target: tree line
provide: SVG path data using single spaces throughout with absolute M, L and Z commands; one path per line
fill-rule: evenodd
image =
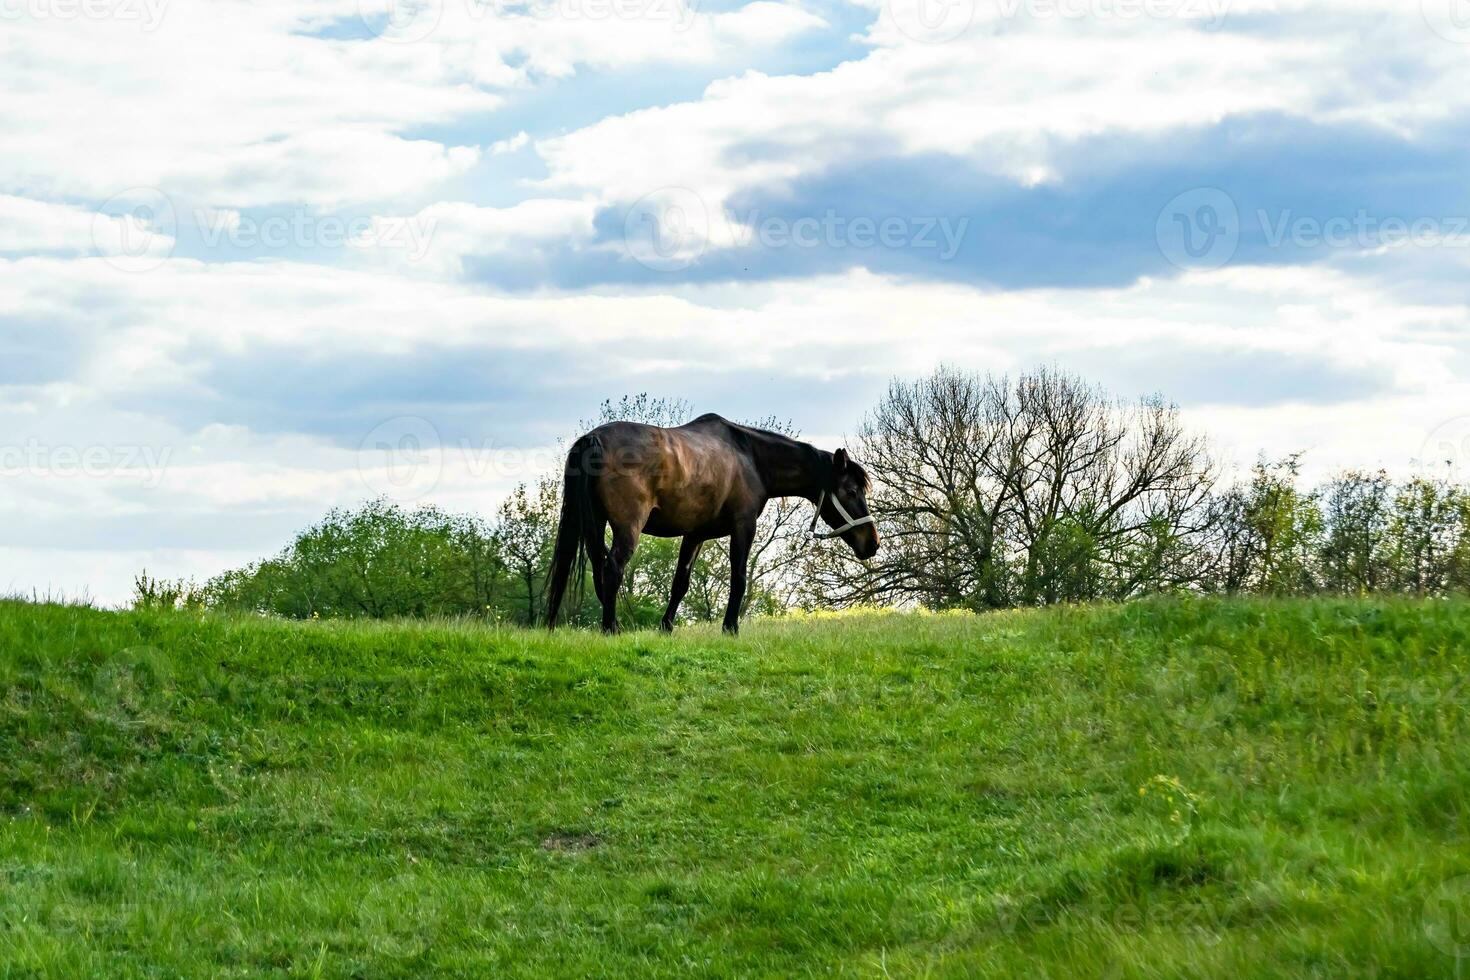
M 895 382 L 862 421 L 851 449 L 874 480 L 870 500 L 884 543 L 876 559 L 859 563 L 841 544 L 808 539 L 809 502 L 772 500 L 754 546 L 745 615 L 870 604 L 980 610 L 1135 597 L 1167 592 L 1285 594 L 1399 592 L 1433 596 L 1470 592 L 1470 491 L 1447 480 L 1417 477 L 1395 482 L 1384 472 L 1341 472 L 1317 488 L 1301 486 L 1299 457 L 1257 462 L 1246 479 L 1223 482 L 1206 437 L 1185 427 L 1177 407 L 1156 396 L 1124 401 L 1074 375 L 1046 368 L 1010 378 L 942 368 L 924 379 Z M 138 577 L 138 605 L 195 605 L 299 618 L 469 616 L 529 625 L 543 620 L 545 583 L 560 503 L 560 473 L 517 487 L 491 519 L 377 501 L 331 511 L 279 554 L 193 586 Z M 628 627 L 656 626 L 674 573 L 678 540 L 646 537 L 626 572 L 620 614 Z M 729 557 L 722 541 L 706 546 L 695 566 L 682 617 L 707 622 L 722 615 Z M 606 403 L 578 432 L 615 418 L 674 426 L 696 414 L 686 402 L 640 395 Z M 568 622 L 590 624 L 597 616 L 589 582 L 571 596 Z M 798 437 L 791 423 L 768 417 L 750 423 Z
M 1301 487 L 1299 455 L 1256 463 L 1245 480 L 1222 482 L 1206 439 L 1184 427 L 1177 408 L 1156 396 L 1124 402 L 1075 376 L 1044 369 L 1011 380 L 942 369 L 924 380 L 895 382 L 860 427 L 855 454 L 866 462 L 876 487 L 869 503 L 880 516 L 885 546 L 867 566 L 818 553 L 807 565 L 812 597 L 838 603 L 920 604 L 934 608 L 988 609 L 1095 600 L 1124 600 L 1146 594 L 1176 591 L 1280 595 L 1386 592 L 1440 595 L 1470 591 L 1470 492 L 1447 481 L 1420 476 L 1396 483 L 1384 472 L 1342 471 L 1317 488 Z

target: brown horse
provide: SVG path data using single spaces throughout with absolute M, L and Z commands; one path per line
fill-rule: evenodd
M 867 473 L 841 449 L 830 453 L 780 434 L 733 423 L 709 413 L 679 427 L 665 428 L 629 422 L 606 423 L 577 439 L 566 460 L 563 497 L 548 594 L 548 627 L 553 627 L 574 563 L 583 555 L 590 559 L 594 586 L 602 608 L 602 630 L 616 633 L 616 600 L 625 568 L 643 534 L 683 538 L 670 597 L 661 626 L 671 631 L 677 609 L 688 589 L 691 567 L 704 541 L 730 536 L 731 583 L 723 630 L 735 634 L 746 585 L 748 559 L 759 516 L 770 498 L 798 496 L 812 501 L 832 532 L 817 537 L 841 537 L 859 558 L 870 559 L 878 550 L 880 538 L 864 497 L 869 486 Z M 607 524 L 612 526 L 611 550 L 604 544 Z

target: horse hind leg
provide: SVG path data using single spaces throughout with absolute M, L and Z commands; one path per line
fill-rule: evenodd
M 595 527 L 585 529 L 584 542 L 595 593 L 600 607 L 604 600 L 604 587 L 605 565 L 609 554 L 605 538 L 607 523 L 606 518 L 599 515 L 595 521 Z

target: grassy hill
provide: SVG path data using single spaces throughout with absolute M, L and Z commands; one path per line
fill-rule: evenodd
M 0 976 L 202 975 L 419 976 L 914 974 L 981 976 L 1470 976 L 1470 715 L 1470 604 L 1396 601 L 1190 601 L 979 616 L 880 614 L 753 623 L 737 641 L 695 628 L 675 636 L 543 634 L 460 625 L 297 624 L 0 603 Z

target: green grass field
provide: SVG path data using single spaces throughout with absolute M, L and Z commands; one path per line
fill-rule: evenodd
M 288 623 L 0 603 L 0 976 L 616 976 L 757 975 L 1470 977 L 1470 604 L 1346 601 L 1186 601 L 981 616 L 877 614 L 754 622 L 737 641 L 703 629 L 612 638 L 443 624 Z

